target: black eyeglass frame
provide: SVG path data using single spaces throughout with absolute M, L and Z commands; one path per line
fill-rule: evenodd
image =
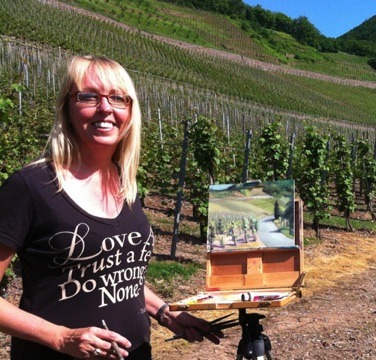
M 88 107 L 94 107 L 98 105 L 102 99 L 102 98 L 106 98 L 108 102 L 112 107 L 120 109 L 125 109 L 132 105 L 133 101 L 132 97 L 128 95 L 118 94 L 115 93 L 111 94 L 102 94 L 92 91 L 78 91 L 73 93 L 69 93 L 69 98 L 75 97 L 77 101 L 78 102 L 87 106 Z M 94 94 L 99 96 L 99 97 L 96 103 L 90 104 L 88 102 L 82 101 L 79 99 L 80 94 Z M 119 106 L 119 104 L 113 103 L 112 98 L 111 100 L 110 96 L 117 96 L 115 95 L 120 95 L 124 97 L 124 108 L 123 106 Z

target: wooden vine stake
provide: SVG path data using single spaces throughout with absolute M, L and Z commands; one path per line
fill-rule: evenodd
M 188 143 L 188 130 L 189 124 L 186 120 L 184 130 L 184 137 L 182 147 L 182 153 L 180 165 L 179 181 L 178 188 L 177 201 L 175 211 L 175 217 L 174 222 L 173 235 L 171 247 L 170 257 L 173 261 L 175 259 L 177 242 L 179 227 L 180 220 L 181 206 L 183 195 L 183 188 L 185 177 L 185 172 L 187 155 Z

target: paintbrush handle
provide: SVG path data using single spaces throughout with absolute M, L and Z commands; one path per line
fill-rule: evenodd
M 115 352 L 118 359 L 119 360 L 124 360 L 124 359 L 120 351 L 120 349 L 119 347 L 115 341 L 111 341 L 111 343 L 112 347 Z M 106 324 L 104 320 L 102 320 L 102 323 L 105 329 L 108 330 L 110 330 L 109 329 Z

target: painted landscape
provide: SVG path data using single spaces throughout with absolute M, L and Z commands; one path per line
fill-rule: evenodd
M 295 188 L 293 180 L 286 180 L 266 182 L 256 180 L 240 184 L 233 184 L 211 185 L 209 191 L 209 209 L 207 243 L 207 252 L 213 252 L 220 251 L 224 252 L 257 249 L 268 247 L 272 248 L 295 247 L 294 232 L 294 200 Z

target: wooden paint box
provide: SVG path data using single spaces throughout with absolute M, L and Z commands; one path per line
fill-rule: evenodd
M 304 276 L 303 241 L 303 205 L 301 199 L 296 199 L 294 208 L 295 214 L 294 232 L 295 246 L 290 247 L 272 248 L 268 247 L 244 251 L 222 252 L 208 252 L 207 258 L 206 291 L 169 305 L 171 310 L 203 310 L 226 309 L 254 308 L 277 307 L 286 305 L 301 295 L 301 288 Z

